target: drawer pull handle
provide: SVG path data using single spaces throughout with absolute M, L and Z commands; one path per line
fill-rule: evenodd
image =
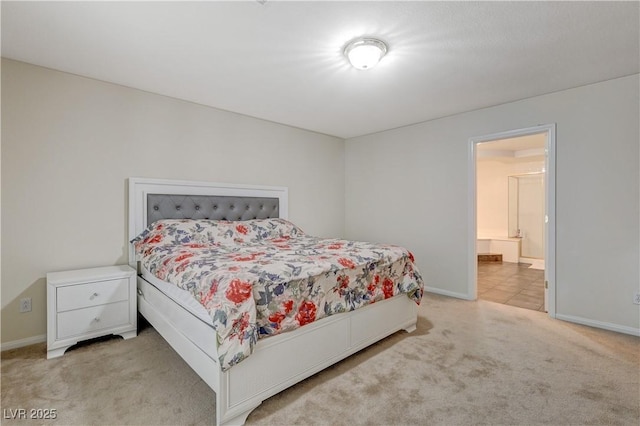
M 95 293 L 90 296 L 90 300 L 92 300 L 100 295 L 97 294 L 99 293 Z
M 96 317 L 95 319 L 94 317 L 94 322 L 100 322 L 100 318 Z

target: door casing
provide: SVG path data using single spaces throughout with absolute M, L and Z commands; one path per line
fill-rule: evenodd
M 556 183 L 556 124 L 552 123 L 469 138 L 468 161 L 468 261 L 468 275 L 467 298 L 471 300 L 477 300 L 477 251 L 476 247 L 477 233 L 477 175 L 476 171 L 477 147 L 478 143 L 538 134 L 546 134 L 545 149 L 545 276 L 545 304 L 549 317 L 556 318 L 556 213 L 555 193 Z

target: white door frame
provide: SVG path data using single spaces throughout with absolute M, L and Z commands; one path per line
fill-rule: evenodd
M 545 281 L 548 287 L 545 293 L 547 297 L 546 304 L 549 317 L 555 318 L 556 312 L 556 200 L 555 192 L 556 184 L 556 124 L 554 123 L 481 136 L 469 138 L 468 182 L 468 269 L 469 273 L 468 280 L 467 298 L 472 301 L 477 299 L 477 178 L 476 164 L 477 154 L 477 144 L 502 139 L 512 138 L 537 134 L 546 134 L 545 152 L 545 223 Z

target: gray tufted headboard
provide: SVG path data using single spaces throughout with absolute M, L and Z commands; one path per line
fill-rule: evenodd
M 243 220 L 273 218 L 279 217 L 279 198 L 196 195 L 147 194 L 147 225 L 161 219 L 199 219 L 228 220 L 232 221 Z
M 128 181 L 129 213 L 128 242 L 144 231 L 148 225 L 159 219 L 182 218 L 198 218 L 220 220 L 246 220 L 256 218 L 277 218 L 288 219 L 288 187 L 266 186 L 158 179 L 130 177 Z M 136 264 L 135 253 L 129 243 L 129 264 L 135 268 Z

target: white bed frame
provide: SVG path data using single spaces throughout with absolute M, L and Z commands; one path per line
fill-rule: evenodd
M 168 298 L 138 275 L 138 310 L 158 332 L 202 379 L 213 389 L 216 395 L 216 425 L 243 425 L 249 414 L 266 399 L 335 363 L 399 330 L 410 332 L 416 329 L 417 315 L 417 305 L 404 294 L 350 312 L 330 316 L 290 332 L 260 340 L 255 347 L 254 353 L 245 360 L 226 371 L 221 370 L 216 357 L 212 359 L 185 335 L 171 316 L 156 308 L 153 303 L 154 298 Z M 284 187 L 251 186 L 138 178 L 129 178 L 129 239 L 133 239 L 146 228 L 146 201 L 149 194 L 212 195 L 279 198 L 280 203 L 280 218 L 288 218 L 288 190 Z M 133 249 L 129 246 L 129 262 L 132 267 L 137 267 Z

